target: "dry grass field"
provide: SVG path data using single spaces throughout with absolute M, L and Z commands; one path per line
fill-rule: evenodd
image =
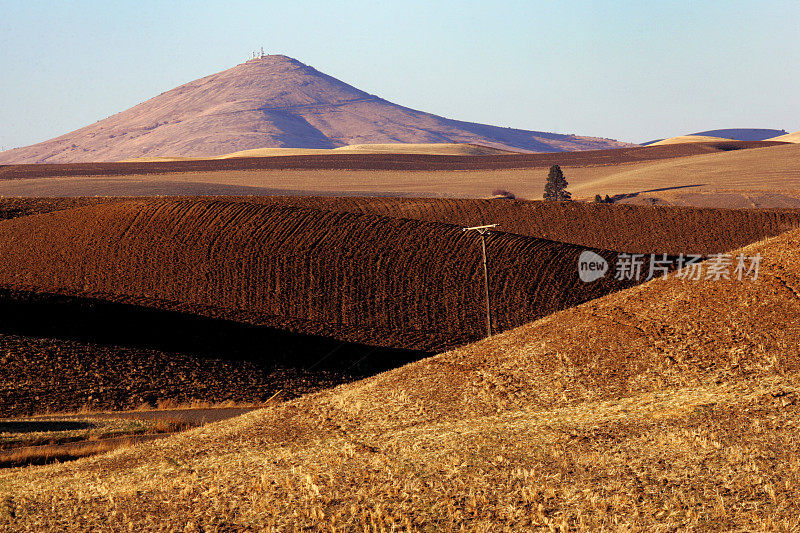
M 588 196 L 593 190 L 612 195 L 621 194 L 626 195 L 639 191 L 638 197 L 659 199 L 677 205 L 685 204 L 706 207 L 774 207 L 795 206 L 800 188 L 800 174 L 797 163 L 800 158 L 800 146 L 795 143 L 756 150 L 733 151 L 682 158 L 665 161 L 620 166 L 615 169 L 604 169 L 600 174 L 575 168 L 572 173 L 575 177 L 573 191 L 577 196 Z
M 489 198 L 496 189 L 510 190 L 520 198 L 541 199 L 548 166 L 559 163 L 565 171 L 574 198 L 590 200 L 597 194 L 613 196 L 616 202 L 729 208 L 754 207 L 800 207 L 800 180 L 797 167 L 799 144 L 733 141 L 712 143 L 702 142 L 570 153 L 469 156 L 410 154 L 359 154 L 333 149 L 338 155 L 251 157 L 229 159 L 57 165 L 11 165 L 0 167 L 0 196 L 142 196 L 165 195 L 243 195 L 412 196 L 462 198 Z
M 733 140 L 719 137 L 699 135 L 684 135 L 680 136 L 672 137 L 655 142 L 649 145 L 651 146 L 655 146 L 676 144 L 689 143 L 716 142 L 723 141 L 729 141 Z
M 128 161 L 131 162 L 151 162 L 182 161 L 212 159 L 225 159 L 249 157 L 326 155 L 336 155 L 343 152 L 361 154 L 379 154 L 383 153 L 398 154 L 462 155 L 473 156 L 497 155 L 519 153 L 492 147 L 466 143 L 390 143 L 386 144 L 364 144 L 348 145 L 333 149 L 315 148 L 259 148 L 234 152 L 209 158 L 172 157 L 140 157 Z
M 800 418 L 800 321 L 800 276 L 797 265 L 800 232 L 794 231 L 744 247 L 741 253 L 764 256 L 758 280 L 722 281 L 655 280 L 557 313 L 485 340 L 355 383 L 344 385 L 156 442 L 68 464 L 0 473 L 0 523 L 9 529 L 182 529 L 187 531 L 261 529 L 458 531 L 465 527 L 474 530 L 796 530 L 800 525 L 797 492 L 800 488 L 798 428 Z
M 779 136 L 768 139 L 772 141 L 789 142 L 795 143 L 800 142 L 800 131 L 791 133 Z

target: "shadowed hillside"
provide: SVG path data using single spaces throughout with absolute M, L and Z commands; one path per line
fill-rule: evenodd
M 784 130 L 753 128 L 733 128 L 729 129 L 721 129 L 704 131 L 690 134 L 696 136 L 704 136 L 719 137 L 745 141 L 756 141 L 771 140 L 776 137 L 788 133 Z
M 5 417 L 69 411 L 135 409 L 146 403 L 153 406 L 165 402 L 175 404 L 235 402 L 263 402 L 277 395 L 283 400 L 375 374 L 430 355 L 426 352 L 339 341 L 327 337 L 299 334 L 268 327 L 98 299 L 16 291 L 0 290 L 0 411 Z

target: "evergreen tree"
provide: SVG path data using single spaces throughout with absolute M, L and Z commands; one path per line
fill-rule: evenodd
M 544 199 L 554 201 L 566 201 L 571 200 L 571 193 L 566 190 L 568 184 L 559 165 L 551 166 L 548 174 L 544 192 Z

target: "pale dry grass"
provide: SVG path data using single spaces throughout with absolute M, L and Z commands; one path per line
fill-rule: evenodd
M 383 144 L 364 144 L 348 145 L 332 149 L 271 148 L 260 148 L 245 150 L 208 158 L 209 159 L 226 159 L 240 157 L 261 157 L 295 155 L 335 155 L 341 152 L 363 154 L 382 154 L 386 153 L 399 154 L 461 155 L 498 155 L 520 153 L 512 151 L 474 144 L 466 143 L 385 143 Z M 136 159 L 141 161 L 146 159 Z
M 742 249 L 745 254 L 763 254 L 762 274 L 756 282 L 689 282 L 658 280 L 570 309 L 489 339 L 358 382 L 294 400 L 160 441 L 77 462 L 0 475 L 0 523 L 9 529 L 216 530 L 434 531 L 607 530 L 668 531 L 693 529 L 793 531 L 800 527 L 800 440 L 800 305 L 797 255 L 800 233 L 796 231 Z
M 574 169 L 566 175 L 573 178 L 571 191 L 579 196 L 587 196 L 590 191 L 612 195 L 654 189 L 696 185 L 696 191 L 713 192 L 717 190 L 738 191 L 771 191 L 776 192 L 800 190 L 800 176 L 798 162 L 800 155 L 800 146 L 792 144 L 745 150 L 740 150 L 677 158 L 668 160 L 603 167 L 599 169 Z
M 99 454 L 130 446 L 137 442 L 188 429 L 191 425 L 184 420 L 175 418 L 161 418 L 154 420 L 88 418 L 77 419 L 71 417 L 61 419 L 50 417 L 45 419 L 33 418 L 0 420 L 0 468 L 68 461 Z M 15 433 L 12 428 L 28 425 Z
M 794 132 L 779 136 L 770 139 L 768 140 L 774 141 L 789 142 L 796 143 L 800 143 L 800 131 L 796 131 L 798 132 Z
M 730 139 L 710 136 L 692 135 L 685 135 L 681 136 L 677 136 L 665 139 L 651 144 L 651 146 L 662 145 L 666 145 L 686 143 L 697 142 L 709 142 L 728 141 L 732 141 L 735 139 Z

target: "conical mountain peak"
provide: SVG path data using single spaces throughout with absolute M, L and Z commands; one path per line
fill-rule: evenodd
M 260 56 L 228 69 L 182 85 L 111 117 L 49 141 L 0 153 L 0 163 L 111 161 L 148 156 L 212 156 L 262 147 L 330 148 L 356 144 L 387 143 L 473 143 L 507 149 L 550 152 L 568 150 L 613 148 L 628 145 L 611 140 L 519 130 L 457 121 L 399 106 L 367 93 L 288 56 L 276 54 Z

